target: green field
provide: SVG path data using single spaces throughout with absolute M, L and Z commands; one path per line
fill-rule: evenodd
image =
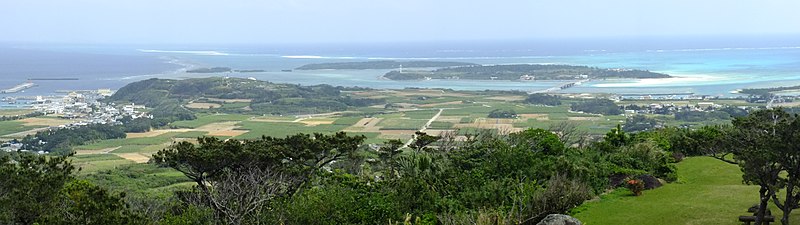
M 635 197 L 626 189 L 621 188 L 603 196 L 598 200 L 588 202 L 573 210 L 575 217 L 588 225 L 614 224 L 619 225 L 632 224 L 676 224 L 741 224 L 737 218 L 742 215 L 753 215 L 746 212 L 748 207 L 758 203 L 758 186 L 748 185 L 743 185 L 740 171 L 738 166 L 730 164 L 708 157 L 691 157 L 678 164 L 679 181 L 656 189 L 645 191 L 641 196 Z M 800 223 L 800 214 L 796 209 L 791 218 L 791 224 Z M 772 214 L 777 217 L 781 215 L 780 211 L 770 203 Z
M 169 196 L 173 195 L 173 190 L 188 188 L 195 184 L 192 182 L 181 173 L 171 168 L 166 168 L 158 167 L 152 164 L 129 164 L 127 165 L 121 165 L 112 170 L 101 170 L 95 173 L 81 175 L 82 177 L 91 181 L 94 183 L 105 186 L 114 191 L 123 191 L 129 194 L 145 194 L 151 196 Z
M 233 114 L 199 114 L 195 120 L 179 121 L 171 123 L 172 126 L 183 128 L 195 128 L 212 123 L 234 121 L 241 121 L 246 120 L 253 117 L 249 115 Z
M 381 126 L 380 130 L 418 130 L 423 127 L 428 120 L 418 119 L 402 119 L 388 118 L 390 119 L 385 119 L 380 122 L 377 126 Z
M 48 126 L 23 126 L 24 122 L 16 121 L 13 120 L 9 121 L 0 121 L 0 136 L 17 133 L 20 132 L 28 131 L 33 129 L 46 127 Z
M 120 157 L 113 154 L 93 154 L 89 155 L 78 155 L 73 157 L 72 161 L 75 166 L 80 169 L 79 174 L 86 174 L 104 170 L 114 170 L 123 165 L 135 164 L 135 162 Z
M 14 116 L 23 115 L 34 112 L 36 110 L 30 109 L 4 109 L 0 110 L 0 116 Z
M 97 150 L 110 148 L 121 147 L 121 148 L 117 150 L 122 150 L 124 146 L 137 146 L 144 147 L 154 145 L 159 145 L 165 143 L 172 142 L 173 138 L 194 138 L 201 136 L 205 134 L 205 132 L 192 131 L 194 132 L 170 132 L 153 137 L 132 138 L 120 139 L 112 139 L 104 140 L 89 144 L 75 147 L 74 149 L 79 150 Z M 136 151 L 126 150 L 126 152 L 134 152 Z M 120 152 L 114 151 L 118 153 Z
M 235 138 L 241 139 L 254 139 L 259 138 L 263 135 L 267 136 L 282 137 L 299 133 L 308 133 L 306 134 L 317 133 L 332 134 L 352 125 L 353 124 L 328 124 L 324 124 L 313 126 L 307 126 L 302 123 L 280 122 L 268 122 L 246 121 L 239 123 L 242 125 L 241 130 L 250 130 L 246 133 Z

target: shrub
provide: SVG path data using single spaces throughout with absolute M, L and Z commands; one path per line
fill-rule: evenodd
M 628 179 L 626 182 L 626 188 L 628 188 L 632 192 L 634 196 L 640 196 L 645 186 L 643 181 L 638 179 Z

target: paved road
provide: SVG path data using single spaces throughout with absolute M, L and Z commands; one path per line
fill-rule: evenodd
M 439 109 L 439 112 L 435 115 L 429 120 L 426 123 L 423 127 L 418 130 L 420 132 L 424 132 L 432 123 L 433 122 L 441 115 L 444 109 Z M 414 140 L 415 139 L 413 135 L 412 138 L 407 141 L 401 148 L 404 148 L 409 146 Z

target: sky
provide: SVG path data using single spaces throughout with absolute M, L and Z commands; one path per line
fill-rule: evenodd
M 70 0 L 1 0 L 0 5 L 0 42 L 112 43 L 240 43 L 244 44 L 285 43 L 343 43 L 498 40 L 637 37 L 648 36 L 793 35 L 800 34 L 800 0 L 664 0 L 660 1 L 638 0 L 495 0 L 491 1 L 457 0 Z

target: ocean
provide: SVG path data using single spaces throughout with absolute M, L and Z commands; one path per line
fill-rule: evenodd
M 393 81 L 378 78 L 390 70 L 332 70 L 283 72 L 309 63 L 350 62 L 373 60 L 429 60 L 469 62 L 483 64 L 503 64 L 536 63 L 585 65 L 606 68 L 622 68 L 641 69 L 670 74 L 676 78 L 639 80 L 633 79 L 596 80 L 561 91 L 570 93 L 669 94 L 693 94 L 719 96 L 735 96 L 730 92 L 744 88 L 800 85 L 800 37 L 706 37 L 689 39 L 671 38 L 579 40 L 520 40 L 496 42 L 455 42 L 360 44 L 266 45 L 99 45 L 29 44 L 0 43 L 0 89 L 6 89 L 32 78 L 75 78 L 79 80 L 33 81 L 39 86 L 17 93 L 0 95 L 0 97 L 17 96 L 55 95 L 57 90 L 88 90 L 102 88 L 118 89 L 128 83 L 149 78 L 181 78 L 215 76 L 248 77 L 274 82 L 310 85 L 319 84 L 393 89 L 410 87 L 433 88 L 447 88 L 459 90 L 512 90 L 531 91 L 547 89 L 566 82 L 562 81 L 538 81 L 532 82 L 498 81 L 439 80 L 417 81 Z M 218 66 L 239 69 L 258 69 L 266 72 L 250 73 L 200 74 L 185 73 L 186 69 Z

